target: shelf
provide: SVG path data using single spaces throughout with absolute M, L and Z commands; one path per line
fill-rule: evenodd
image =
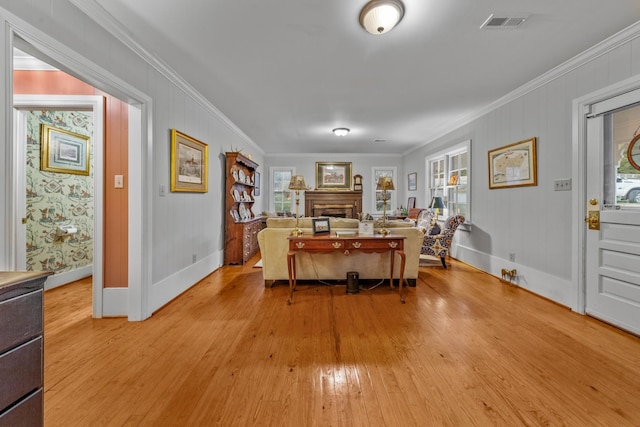
M 250 184 L 244 183 L 240 181 L 236 181 L 232 183 L 234 184 L 232 185 L 241 185 L 247 187 L 255 187 L 255 185 L 254 184 Z
M 240 153 L 236 152 L 226 152 L 226 185 L 225 206 L 229 216 L 225 221 L 225 264 L 243 264 L 255 254 L 258 250 L 257 233 L 264 227 L 262 218 L 252 213 L 252 208 L 256 201 L 252 194 L 256 187 L 254 182 L 245 182 L 255 178 L 255 172 L 259 165 Z M 239 212 L 241 206 L 247 218 L 242 219 Z M 242 199 L 243 193 L 246 194 L 247 199 Z M 233 196 L 237 194 L 238 200 Z M 238 179 L 245 178 L 245 180 Z

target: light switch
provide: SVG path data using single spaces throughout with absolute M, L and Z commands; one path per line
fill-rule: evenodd
M 114 187 L 117 188 L 122 188 L 124 187 L 123 180 L 123 175 L 115 175 L 114 183 Z

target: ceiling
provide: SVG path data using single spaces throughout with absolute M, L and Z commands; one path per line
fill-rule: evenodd
M 640 20 L 640 0 L 615 0 L 615 6 L 603 0 L 404 0 L 405 16 L 395 29 L 381 36 L 369 35 L 358 23 L 359 12 L 367 0 L 92 0 L 114 17 L 141 46 L 168 64 L 268 154 L 289 153 L 405 153 L 428 142 L 498 99 L 619 31 Z M 526 21 L 516 29 L 479 29 L 491 14 L 528 17 Z M 330 131 L 337 127 L 351 128 L 349 135 L 337 138 Z

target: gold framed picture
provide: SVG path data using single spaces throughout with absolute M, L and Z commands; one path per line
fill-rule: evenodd
M 536 137 L 532 137 L 503 147 L 488 151 L 489 173 L 489 188 L 493 189 L 526 186 L 533 186 L 537 185 Z
M 316 162 L 316 189 L 332 189 L 351 190 L 352 182 L 352 162 Z
M 208 191 L 208 145 L 176 130 L 172 128 L 171 133 L 171 192 L 201 192 L 203 193 Z
M 53 127 L 45 124 L 40 124 L 41 138 L 41 170 L 51 172 L 72 174 L 89 176 L 90 172 L 90 159 L 89 155 L 90 147 L 90 137 Z

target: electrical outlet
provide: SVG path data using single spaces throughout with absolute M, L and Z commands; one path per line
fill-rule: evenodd
M 197 259 L 197 255 L 195 254 L 196 253 L 192 254 L 192 263 L 195 263 Z
M 511 262 L 515 262 L 516 258 L 516 254 L 514 253 L 509 253 L 509 259 Z
M 114 178 L 114 187 L 117 188 L 124 188 L 123 175 L 115 175 Z
M 554 180 L 554 191 L 570 191 L 572 188 L 572 182 L 570 178 L 566 179 Z

